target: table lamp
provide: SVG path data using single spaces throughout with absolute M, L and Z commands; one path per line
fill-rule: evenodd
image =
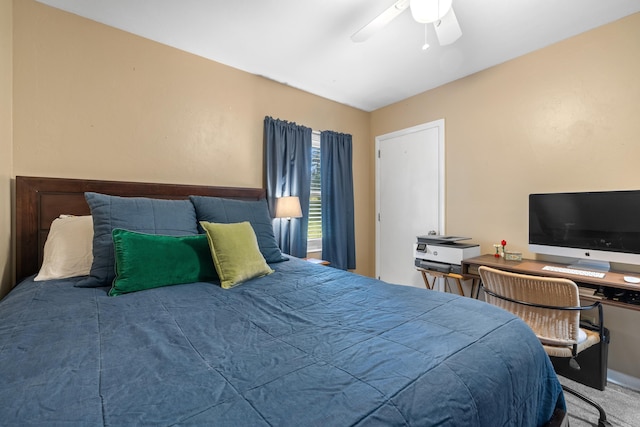
M 301 205 L 300 204 L 299 197 L 295 196 L 288 196 L 284 197 L 276 198 L 276 207 L 275 218 L 285 218 L 289 220 L 292 218 L 298 218 L 302 217 Z

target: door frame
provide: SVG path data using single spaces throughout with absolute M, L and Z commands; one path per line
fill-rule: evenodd
M 438 225 L 440 234 L 445 234 L 445 119 L 437 120 L 381 135 L 375 137 L 375 221 L 376 225 L 375 230 L 375 277 L 380 278 L 380 173 L 380 143 L 386 140 L 425 130 L 432 128 L 437 128 L 438 132 L 438 178 L 439 182 L 438 189 L 439 218 Z

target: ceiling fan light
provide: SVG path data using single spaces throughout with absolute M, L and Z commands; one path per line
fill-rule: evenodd
M 452 0 L 410 0 L 410 7 L 413 18 L 420 23 L 431 23 L 437 21 L 447 14 L 447 12 L 452 8 Z

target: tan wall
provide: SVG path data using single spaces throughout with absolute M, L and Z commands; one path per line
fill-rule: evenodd
M 445 118 L 446 172 L 446 233 L 469 236 L 482 245 L 483 252 L 490 252 L 494 243 L 506 238 L 509 249 L 527 252 L 527 196 L 533 192 L 627 189 L 640 189 L 640 176 L 638 172 L 640 121 L 640 14 L 635 15 L 427 92 L 372 113 L 372 137 L 441 118 Z
M 13 54 L 12 33 L 12 0 L 0 0 L 0 201 L 0 259 L 0 298 L 11 288 L 13 267 L 12 246 L 11 196 L 12 160 L 12 77 Z
M 441 118 L 445 118 L 446 184 L 446 233 L 468 236 L 481 245 L 484 253 L 491 252 L 493 243 L 506 239 L 510 250 L 522 251 L 528 257 L 534 256 L 527 251 L 528 193 L 539 192 L 629 189 L 640 189 L 640 13 L 626 18 L 371 113 L 372 137 Z M 633 341 L 617 341 L 613 330 L 611 361 L 614 367 L 640 378 L 640 335 Z M 628 333 L 628 324 L 614 325 L 621 337 Z M 634 365 L 623 361 L 629 354 L 635 355 Z M 640 312 L 635 312 L 636 322 L 640 322 Z
M 374 245 L 370 209 L 372 194 L 370 175 L 372 152 L 368 113 L 144 39 L 44 5 L 31 0 L 14 1 L 15 94 L 14 115 L 14 171 L 16 175 L 25 175 L 259 187 L 264 186 L 263 147 L 263 118 L 269 116 L 299 123 L 317 130 L 332 130 L 353 134 L 357 248 L 357 273 L 373 275 Z

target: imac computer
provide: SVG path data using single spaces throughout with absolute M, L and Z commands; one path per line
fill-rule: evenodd
M 575 267 L 587 269 L 609 271 L 609 262 L 640 265 L 640 190 L 632 191 L 611 191 L 533 194 L 529 194 L 529 251 L 536 253 L 577 259 Z

